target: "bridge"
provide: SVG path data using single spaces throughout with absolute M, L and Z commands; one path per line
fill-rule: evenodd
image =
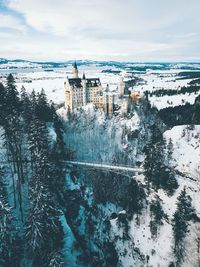
M 145 171 L 141 168 L 132 167 L 129 165 L 112 164 L 102 163 L 91 162 L 81 161 L 69 160 L 65 160 L 61 162 L 64 164 L 75 166 L 79 166 L 87 168 L 101 169 L 104 170 L 120 171 L 136 173 L 142 173 Z M 10 160 L 12 161 L 0 161 L 0 164 L 6 165 L 10 163 L 31 163 L 31 161 L 30 160 L 26 160 L 14 161 Z
M 120 171 L 124 171 L 136 173 L 143 173 L 144 170 L 141 168 L 137 168 L 124 165 L 120 165 L 116 164 L 117 165 L 111 164 L 99 163 L 93 162 L 77 161 L 73 161 L 69 160 L 71 161 L 63 161 L 66 163 L 70 165 L 86 167 L 91 168 L 100 169 L 104 169 Z

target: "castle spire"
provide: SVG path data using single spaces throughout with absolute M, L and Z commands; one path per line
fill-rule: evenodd
M 78 69 L 76 61 L 75 61 L 73 65 L 73 71 L 72 69 L 73 78 L 78 78 Z
M 77 66 L 76 60 L 75 60 L 73 65 L 74 69 L 78 69 Z
M 85 73 L 83 73 L 83 75 L 82 79 L 85 80 L 86 78 Z

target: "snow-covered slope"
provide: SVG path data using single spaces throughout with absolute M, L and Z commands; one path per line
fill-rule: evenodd
M 133 141 L 135 145 L 129 146 L 126 139 L 128 138 L 127 133 L 140 136 L 141 140 L 144 133 L 144 129 L 140 129 L 139 133 L 138 130 L 140 124 L 140 120 L 136 112 L 130 118 L 126 118 L 122 116 L 115 116 L 111 119 L 107 120 L 103 111 L 99 110 L 94 110 L 94 107 L 91 105 L 87 107 L 86 112 L 77 112 L 74 119 L 66 122 L 65 139 L 67 147 L 75 152 L 75 157 L 79 160 L 84 160 L 101 162 L 108 163 L 115 162 L 119 162 L 122 164 L 133 164 L 133 162 L 136 162 L 136 147 L 139 139 L 134 139 Z M 65 110 L 61 109 L 59 113 L 63 114 L 64 118 L 68 118 L 67 117 Z
M 192 199 L 192 204 L 195 209 L 197 217 L 200 217 L 200 165 L 199 161 L 200 157 L 200 126 L 185 125 L 181 126 L 176 126 L 164 133 L 167 144 L 171 138 L 173 145 L 172 164 L 175 168 L 176 172 L 176 176 L 179 186 L 173 195 L 168 194 L 162 189 L 156 190 L 151 190 L 147 198 L 147 204 L 142 211 L 140 216 L 134 215 L 131 221 L 128 222 L 129 227 L 128 236 L 124 238 L 124 232 L 123 227 L 119 225 L 118 218 L 110 218 L 111 227 L 110 240 L 114 242 L 121 266 L 125 267 L 134 266 L 140 267 L 141 266 L 165 267 L 176 261 L 173 253 L 174 241 L 172 225 L 172 219 L 177 207 L 177 199 L 184 187 Z M 129 162 L 133 164 L 138 160 L 142 161 L 144 160 L 141 143 L 145 144 L 148 140 L 147 128 L 144 117 L 140 113 L 136 112 L 129 117 L 117 116 L 109 120 L 105 118 L 104 114 L 99 111 L 94 111 L 92 107 L 88 108 L 83 112 L 77 112 L 71 120 L 66 120 L 66 130 L 65 133 L 67 146 L 74 150 L 77 158 L 83 160 L 109 162 L 117 158 L 117 155 L 121 155 L 118 159 L 119 162 Z M 199 222 L 190 221 L 189 226 L 189 232 L 186 238 L 186 245 L 184 261 L 181 266 L 186 267 L 198 266 L 197 240 L 200 226 Z M 153 238 L 150 228 L 151 218 L 150 203 L 158 196 L 166 217 L 159 228 L 157 236 Z M 112 212 L 127 214 L 119 205 L 118 210 L 108 203 L 106 207 L 103 205 L 99 206 L 99 210 L 109 210 L 110 216 Z M 146 187 L 143 174 L 132 178 Z M 67 115 L 63 108 L 58 111 L 65 119 Z M 129 137 L 132 132 L 132 138 Z M 150 119 L 146 117 L 146 120 Z
M 174 244 L 172 226 L 172 217 L 176 210 L 176 206 L 177 198 L 185 186 L 187 193 L 192 197 L 192 203 L 196 211 L 197 216 L 200 217 L 200 174 L 199 170 L 200 166 L 200 149 L 199 145 L 200 139 L 200 126 L 197 125 L 193 127 L 185 125 L 186 126 L 177 126 L 172 129 L 165 132 L 164 135 L 167 141 L 171 138 L 174 146 L 173 163 L 176 168 L 180 173 L 177 177 L 179 186 L 174 195 L 170 196 L 162 190 L 158 190 L 158 192 L 152 192 L 148 197 L 149 203 L 156 195 L 160 198 L 164 212 L 169 217 L 163 223 L 156 238 L 152 238 L 150 227 L 151 214 L 150 216 L 149 206 L 143 211 L 138 224 L 135 217 L 130 224 L 130 235 L 135 245 L 146 260 L 147 254 L 149 258 L 148 266 L 159 267 L 169 266 L 170 263 L 174 261 L 173 248 Z M 199 232 L 200 228 L 200 223 L 190 222 L 189 232 L 186 239 L 186 255 L 183 264 L 180 266 L 189 267 L 198 266 L 198 254 L 197 241 L 200 236 Z M 129 250 L 125 257 L 121 255 L 122 266 L 145 266 L 147 265 L 140 265 L 140 262 L 135 262 L 131 255 Z M 116 226 L 116 218 L 112 223 L 117 236 L 121 230 Z M 117 246 L 122 255 L 123 255 L 124 244 L 118 242 Z
M 172 129 L 165 132 L 165 136 L 169 141 L 169 138 L 171 138 L 173 142 L 174 146 L 174 150 L 173 154 L 174 164 L 179 171 L 184 172 L 185 172 L 192 177 L 195 178 L 198 176 L 198 172 L 200 171 L 200 126 L 198 125 L 193 126 L 189 125 L 184 125 L 180 126 L 176 126 L 172 128 Z

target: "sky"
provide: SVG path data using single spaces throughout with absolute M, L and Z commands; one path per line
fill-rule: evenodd
M 144 62 L 172 62 L 176 61 L 187 62 L 200 61 L 200 0 L 91 0 L 0 0 L 0 58 L 19 59 L 25 59 L 39 61 L 65 61 L 73 59 L 106 60 Z

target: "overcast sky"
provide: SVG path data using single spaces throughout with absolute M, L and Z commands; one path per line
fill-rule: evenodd
M 0 0 L 0 57 L 11 58 L 18 58 L 45 61 L 43 60 L 65 61 L 71 59 L 113 60 L 138 62 L 145 61 L 200 61 L 200 0 L 84 0 Z

